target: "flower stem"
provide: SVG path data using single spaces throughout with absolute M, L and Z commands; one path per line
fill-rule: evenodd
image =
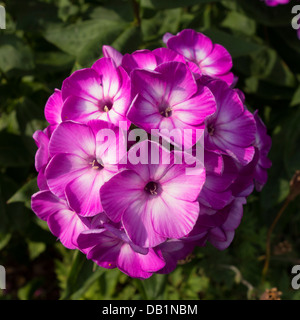
M 136 25 L 140 27 L 141 26 L 140 11 L 140 6 L 138 0 L 132 0 L 133 11 L 135 19 L 135 21 L 134 21 Z
M 267 233 L 266 248 L 265 262 L 264 267 L 262 272 L 263 278 L 264 279 L 268 271 L 271 253 L 271 239 L 272 233 L 278 221 L 287 207 L 291 200 L 292 200 L 290 196 L 288 196 L 283 205 L 277 214 Z

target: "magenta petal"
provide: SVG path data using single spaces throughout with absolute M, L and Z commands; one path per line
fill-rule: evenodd
M 152 51 L 152 52 L 155 56 L 156 57 L 157 65 L 159 65 L 166 62 L 176 61 L 180 62 L 185 63 L 185 60 L 183 56 L 174 51 L 167 48 L 161 47 L 163 48 L 158 48 Z
M 144 194 L 144 190 L 145 183 L 137 173 L 133 171 L 129 170 L 124 170 L 114 176 L 102 186 L 100 190 L 101 202 L 104 210 L 110 219 L 115 222 L 119 222 L 121 219 L 123 213 L 129 206 L 132 203 L 137 199 L 143 198 Z
M 51 142 L 50 151 L 51 156 L 52 156 L 58 153 L 74 153 L 78 149 L 82 149 L 83 152 L 79 152 L 79 155 L 82 156 L 93 153 L 94 149 L 94 145 L 93 140 L 94 137 L 89 127 L 85 125 L 81 124 L 71 121 L 66 121 L 68 122 L 61 123 L 52 134 L 52 138 Z M 84 140 L 87 139 L 87 141 Z
M 56 154 L 50 161 L 47 167 L 46 166 L 45 174 L 49 188 L 53 193 L 59 197 L 64 198 L 65 194 L 65 188 L 67 184 L 75 178 L 80 176 L 90 169 L 88 167 L 88 162 L 84 159 L 76 155 L 68 154 Z
M 244 147 L 240 147 L 230 143 L 230 142 L 220 140 L 216 140 L 215 143 L 217 147 L 218 147 L 243 165 L 248 165 L 246 164 L 250 163 L 254 156 L 255 150 L 256 149 L 252 146 L 246 148 Z
M 142 270 L 149 272 L 155 272 L 161 269 L 165 266 L 165 262 L 162 258 L 157 255 L 157 253 L 159 250 L 154 251 L 153 248 L 149 248 L 149 250 L 147 254 L 145 255 L 140 255 L 140 265 Z
M 228 51 L 222 46 L 218 44 L 213 45 L 211 40 L 203 34 L 202 34 L 190 29 L 187 29 L 182 31 L 175 36 L 166 35 L 163 40 L 167 42 L 168 47 L 184 56 L 189 62 L 194 63 L 199 67 L 199 72 L 192 67 L 193 72 L 209 76 L 215 78 L 220 78 L 225 81 L 230 85 L 233 81 L 233 74 L 229 72 L 232 67 L 232 58 Z
M 222 226 L 223 229 L 227 231 L 231 231 L 236 229 L 240 224 L 243 214 L 243 205 L 246 204 L 246 199 L 243 197 L 237 197 L 233 202 L 230 207 L 230 211 L 227 219 Z
M 213 240 L 212 239 L 215 241 L 222 242 L 226 241 L 227 238 L 225 232 L 219 227 L 214 227 L 216 228 L 212 228 L 209 232 L 209 240 Z
M 49 151 L 51 156 L 60 153 L 66 153 L 75 154 L 79 156 L 84 158 L 93 156 L 95 153 L 95 137 L 92 131 L 88 126 L 70 121 L 60 124 L 53 133 L 51 139 L 50 138 Z
M 87 258 L 92 260 L 98 264 L 100 266 L 104 268 L 108 268 L 109 269 L 117 267 L 117 262 L 120 252 L 123 243 L 119 239 L 112 237 L 110 232 L 103 232 L 101 235 L 101 241 L 90 250 L 87 255 Z
M 152 204 L 147 201 L 145 191 L 144 193 L 144 197 L 137 197 L 134 202 L 129 205 L 125 210 L 122 217 L 122 222 L 128 236 L 132 242 L 139 246 L 144 247 L 153 247 L 161 243 L 166 240 L 166 237 L 158 234 L 153 228 L 151 216 L 151 212 Z
M 102 48 L 103 53 L 104 57 L 109 58 L 111 58 L 114 62 L 117 67 L 121 65 L 123 56 L 121 53 L 112 47 L 107 45 L 103 45 Z
M 212 80 L 207 85 L 212 92 L 215 98 L 217 105 L 217 109 L 215 113 L 209 120 L 210 122 L 213 121 L 219 124 L 223 124 L 232 121 L 237 118 L 243 113 L 245 109 L 243 103 L 240 98 L 238 93 L 234 90 L 229 87 L 225 82 L 217 80 Z
M 100 58 L 92 65 L 92 69 L 96 71 L 101 79 L 101 82 L 103 90 L 103 94 L 104 98 L 108 98 L 109 97 L 113 98 L 115 96 L 119 89 L 122 84 L 122 80 L 119 71 L 111 58 Z
M 133 251 L 129 244 L 124 244 L 121 248 L 117 263 L 120 270 L 132 277 L 139 278 L 149 278 L 152 274 L 154 272 L 164 267 L 165 262 L 156 255 L 152 248 L 150 249 L 147 255 L 140 254 Z
M 78 246 L 81 249 L 85 249 L 99 244 L 102 240 L 102 233 L 106 231 L 105 230 L 104 228 L 100 229 L 89 229 L 82 232 L 81 233 L 78 238 L 77 240 Z
M 170 196 L 176 198 L 174 199 L 179 199 L 187 201 L 191 201 L 191 202 L 196 200 L 200 192 L 205 181 L 205 169 L 197 171 L 197 174 L 193 175 L 186 173 L 187 167 L 184 165 L 177 165 L 173 165 L 159 181 L 162 186 L 163 192 L 167 193 Z
M 134 171 L 140 176 L 145 185 L 141 184 L 141 189 L 143 189 L 147 182 L 151 181 L 157 181 L 163 177 L 167 170 L 171 167 L 174 162 L 174 157 L 172 153 L 168 150 L 157 143 L 153 141 L 146 140 L 137 143 L 131 147 L 127 155 L 128 162 L 125 167 Z M 140 162 L 136 163 L 131 161 L 134 155 L 139 154 L 143 154 L 145 151 L 145 156 L 141 156 Z
M 221 192 L 216 192 L 215 190 L 211 190 L 205 187 L 204 187 L 201 192 L 199 196 L 199 202 L 204 205 L 211 207 L 216 210 L 219 210 L 223 208 L 227 205 L 229 204 L 232 199 L 232 192 L 229 190 Z
M 201 62 L 200 67 L 201 65 L 201 70 L 207 75 L 212 76 L 216 76 L 220 75 L 225 74 L 231 70 L 232 66 L 232 60 L 231 56 L 227 50 L 222 46 L 218 44 L 215 44 L 212 51 L 208 57 L 202 61 Z
M 216 239 L 212 236 L 209 236 L 208 239 L 210 243 L 218 249 L 220 250 L 224 250 L 227 249 L 233 240 L 235 232 L 236 231 L 227 231 L 225 232 L 226 240 L 224 241 L 220 241 Z
M 167 47 L 181 54 L 191 61 L 198 63 L 204 59 L 209 56 L 213 48 L 213 45 L 210 39 L 206 36 L 193 30 L 189 29 L 185 29 L 175 36 L 169 38 L 167 42 Z
M 66 185 L 65 193 L 69 203 L 70 207 L 76 212 L 82 216 L 93 216 L 103 211 L 100 199 L 100 189 L 104 182 L 104 173 L 105 169 L 92 170 L 92 168 L 87 170 L 81 175 L 75 178 Z
M 153 70 L 157 67 L 157 63 L 155 55 L 149 50 L 143 49 L 145 50 L 138 50 L 134 52 L 131 54 L 125 54 L 122 61 L 122 65 L 127 72 L 129 73 L 133 70 L 138 69 L 146 69 Z
M 165 96 L 170 105 L 172 106 L 185 100 L 190 98 L 194 94 L 197 92 L 197 85 L 191 71 L 184 63 L 180 62 L 167 62 L 158 66 L 155 71 L 161 73 L 161 79 L 165 82 L 167 91 L 165 94 Z
M 32 209 L 39 218 L 45 221 L 47 220 L 49 216 L 60 210 L 68 208 L 67 207 L 66 202 L 60 199 L 53 194 L 49 191 L 39 191 L 32 196 L 31 201 L 31 207 Z
M 113 99 L 113 108 L 114 110 L 117 114 L 125 116 L 127 112 L 129 106 L 131 102 L 131 90 L 130 92 L 131 86 L 131 82 L 129 77 L 125 71 L 122 67 L 118 68 L 120 78 L 122 85 L 119 90 L 116 94 Z M 114 123 L 119 126 L 121 126 L 117 123 Z
M 127 115 L 128 119 L 136 125 L 143 128 L 148 132 L 151 132 L 151 129 L 154 128 L 161 123 L 162 119 L 159 109 L 155 103 L 151 102 L 145 98 L 141 95 L 137 95 L 133 101 Z
M 202 124 L 205 119 L 216 111 L 216 104 L 214 96 L 208 88 L 199 86 L 197 94 L 196 94 L 190 99 L 180 103 L 173 106 L 173 116 L 176 117 L 181 121 L 189 125 L 198 126 Z
M 98 105 L 91 101 L 80 97 L 74 96 L 71 96 L 67 97 L 64 103 L 62 111 L 62 118 L 64 121 L 67 120 L 72 120 L 77 121 L 83 123 L 85 123 L 92 119 L 100 118 L 102 116 L 103 112 L 101 112 Z
M 193 228 L 197 220 L 199 213 L 199 202 L 189 202 L 174 198 L 164 193 L 162 197 L 157 197 L 151 201 L 150 205 L 152 217 L 152 221 L 154 229 L 158 234 L 167 238 L 174 238 L 178 239 L 188 234 Z
M 100 85 L 101 83 L 101 79 L 97 72 L 93 69 L 89 68 L 87 69 L 83 69 L 76 71 L 69 77 L 64 80 L 62 87 L 62 97 L 65 102 L 67 97 L 72 95 L 77 96 L 96 103 L 103 98 L 103 93 Z
M 224 82 L 218 80 L 207 83 L 214 95 L 217 103 L 217 111 L 210 117 L 206 121 L 206 125 L 205 146 L 208 150 L 215 151 L 219 150 L 219 152 L 227 154 L 244 165 L 248 164 L 252 159 L 254 155 L 254 149 L 253 144 L 255 139 L 256 127 L 254 119 L 251 113 L 246 110 L 238 94 L 227 86 Z
M 88 125 L 92 130 L 96 138 L 96 157 L 99 163 L 103 163 L 106 169 L 115 173 L 117 168 L 116 164 L 118 164 L 122 158 L 126 155 L 127 149 L 126 150 L 127 145 L 126 144 L 127 132 L 123 129 L 114 125 L 114 124 L 105 121 L 99 120 L 92 120 L 88 122 Z
M 266 169 L 265 169 L 259 165 L 257 165 L 255 169 L 255 175 L 254 173 L 255 183 L 255 187 L 257 191 L 261 191 L 263 187 L 267 181 L 268 177 L 268 173 L 267 173 Z
M 58 124 L 62 121 L 61 118 L 61 112 L 63 103 L 61 91 L 59 89 L 55 89 L 55 91 L 49 98 L 45 106 L 45 110 L 44 111 L 46 120 L 51 124 L 53 125 Z
M 49 189 L 45 175 L 45 168 L 44 168 L 40 171 L 39 172 L 37 178 L 37 183 L 38 187 L 41 191 L 48 190 L 49 190 Z
M 223 139 L 228 142 L 236 145 L 242 147 L 247 147 L 253 143 L 255 139 L 256 128 L 254 120 L 252 115 L 249 111 L 245 110 L 245 112 L 238 118 L 226 123 L 218 124 L 218 130 Z M 237 134 L 242 133 L 244 134 Z
M 224 161 L 224 169 L 221 175 L 216 174 L 212 172 L 207 171 L 207 175 L 205 183 L 205 187 L 211 190 L 213 190 L 217 192 L 222 192 L 229 188 L 230 185 L 234 182 L 237 177 L 237 172 L 238 174 L 237 168 L 234 162 L 230 157 L 223 155 Z
M 204 160 L 206 171 L 207 173 L 211 173 L 217 175 L 221 175 L 223 171 L 224 167 L 223 159 L 222 155 L 221 155 L 217 153 L 211 152 L 207 150 L 205 150 L 204 156 Z
M 167 62 L 158 66 L 155 71 L 139 70 L 134 70 L 131 75 L 133 96 L 134 96 L 138 93 L 142 94 L 143 97 L 149 101 L 161 102 L 164 98 L 172 105 L 183 101 L 191 97 L 197 90 L 197 86 L 191 72 L 185 64 L 180 62 Z
M 220 78 L 218 79 L 222 80 L 232 87 L 232 84 L 233 86 L 235 79 L 235 75 L 231 72 L 226 73 L 221 75 L 218 75 L 217 78 Z
M 166 32 L 163 37 L 163 41 L 166 45 L 167 43 L 167 42 L 170 38 L 174 36 L 173 34 L 167 32 L 167 34 Z
M 54 214 L 49 217 L 47 221 L 50 229 L 53 234 L 58 237 L 64 246 L 70 249 L 78 248 L 77 239 L 81 232 L 88 229 L 87 222 L 82 220 L 77 214 L 70 210 L 60 210 Z
M 48 144 L 49 146 L 49 139 L 47 135 L 42 131 L 38 130 L 34 132 L 33 137 L 38 147 L 38 149 L 35 156 L 35 167 L 38 172 L 47 164 L 49 157 Z

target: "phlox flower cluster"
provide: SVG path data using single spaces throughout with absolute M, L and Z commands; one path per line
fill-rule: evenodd
M 237 78 L 232 74 L 232 60 L 228 51 L 222 46 L 214 43 L 206 36 L 187 28 L 176 35 L 166 34 L 163 39 L 166 46 L 152 51 L 144 49 L 123 55 L 110 46 L 103 46 L 103 56 L 90 67 L 76 71 L 63 81 L 61 89 L 56 89 L 45 105 L 45 117 L 49 124 L 47 128 L 35 132 L 33 136 L 38 148 L 35 159 L 39 191 L 32 196 L 32 209 L 39 218 L 46 221 L 50 230 L 66 248 L 79 250 L 102 268 L 118 268 L 130 277 L 147 278 L 154 273 L 168 273 L 175 269 L 178 261 L 186 258 L 197 247 L 205 246 L 208 242 L 220 250 L 226 249 L 233 240 L 235 232 L 241 221 L 246 200 L 255 187 L 259 192 L 267 181 L 267 169 L 272 165 L 267 155 L 272 144 L 266 128 L 257 111 L 251 113 L 245 105 L 243 92 L 233 88 Z M 137 131 L 142 134 L 135 140 L 132 133 Z M 200 144 L 200 156 L 197 151 Z

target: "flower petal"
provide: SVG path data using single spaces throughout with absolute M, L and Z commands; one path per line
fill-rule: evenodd
M 100 199 L 100 189 L 105 181 L 105 169 L 100 169 L 94 170 L 90 168 L 81 175 L 75 178 L 66 185 L 65 193 L 69 203 L 70 207 L 81 216 L 93 216 L 103 211 Z
M 125 170 L 120 172 L 115 175 L 101 187 L 100 191 L 101 201 L 104 210 L 110 219 L 115 222 L 119 222 L 121 219 L 123 213 L 129 206 L 132 203 L 137 199 L 140 199 L 144 194 L 144 189 L 145 183 L 137 173 L 131 170 Z
M 64 80 L 62 87 L 62 97 L 65 102 L 67 97 L 72 95 L 80 97 L 90 101 L 96 103 L 103 98 L 103 91 L 101 85 L 100 87 L 101 82 L 101 78 L 95 70 L 90 68 L 85 69 L 77 70 L 70 76 Z
M 121 53 L 112 47 L 107 45 L 103 45 L 102 48 L 103 53 L 104 57 L 111 58 L 114 62 L 117 67 L 121 65 L 123 56 Z
M 122 222 L 128 236 L 133 243 L 139 246 L 148 248 L 153 247 L 165 241 L 167 238 L 155 232 L 152 224 L 151 213 L 151 205 L 148 199 L 145 199 L 145 196 L 142 198 L 138 198 L 133 201 L 125 210 L 122 217 Z M 147 194 L 144 192 L 145 195 Z
M 75 154 L 81 157 L 88 158 L 95 155 L 95 137 L 92 131 L 88 126 L 70 121 L 68 121 L 60 124 L 54 131 L 50 140 L 49 147 L 49 151 L 51 156 L 60 153 L 66 153 Z
M 106 98 L 113 98 L 116 94 L 120 88 L 122 84 L 122 79 L 119 71 L 115 64 L 111 58 L 104 58 L 106 57 L 98 59 L 94 64 L 93 64 L 91 68 L 96 71 L 101 79 L 101 82 L 98 84 L 101 84 L 103 91 L 103 97 Z
M 68 154 L 56 154 L 50 161 L 47 167 L 46 166 L 45 174 L 49 188 L 53 193 L 59 197 L 65 198 L 65 188 L 67 184 L 75 178 L 80 176 L 86 172 L 89 168 L 86 160 L 76 155 Z
M 61 210 L 50 216 L 47 221 L 50 229 L 53 234 L 58 237 L 63 245 L 69 249 L 73 249 L 78 248 L 77 238 L 81 232 L 88 229 L 88 221 L 81 218 L 74 212 L 70 210 Z
M 58 124 L 62 121 L 61 118 L 61 114 L 63 103 L 61 91 L 59 89 L 55 89 L 55 91 L 49 98 L 45 106 L 45 107 L 44 111 L 46 120 L 51 124 Z
M 54 194 L 49 191 L 40 191 L 32 195 L 31 202 L 31 207 L 35 214 L 41 219 L 45 221 L 47 220 L 49 216 L 60 210 L 68 208 L 67 207 L 67 205 L 65 201 L 60 199 L 54 195 Z
M 165 193 L 161 197 L 157 197 L 149 203 L 150 210 L 151 208 L 152 221 L 154 229 L 158 234 L 167 238 L 173 238 L 177 239 L 182 237 L 188 234 L 193 228 L 197 220 L 199 213 L 199 204 L 197 201 L 193 202 L 184 201 L 179 199 L 174 198 Z
M 62 111 L 62 118 L 65 122 L 65 120 L 70 120 L 77 121 L 83 123 L 85 123 L 92 119 L 96 119 L 100 117 L 103 113 L 102 111 L 101 113 L 99 106 L 93 102 L 89 100 L 87 100 L 81 97 L 74 96 L 70 96 L 68 97 L 67 97 L 64 103 Z
M 118 268 L 123 272 L 132 277 L 145 279 L 151 277 L 152 273 L 164 267 L 165 262 L 154 253 L 153 249 L 150 249 L 147 255 L 144 255 L 134 252 L 131 248 L 129 244 L 124 244 L 121 248 L 119 257 L 118 258 Z

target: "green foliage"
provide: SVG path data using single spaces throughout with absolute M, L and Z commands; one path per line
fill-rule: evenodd
M 11 0 L 6 2 L 7 30 L 0 30 L 0 255 L 0 263 L 9 269 L 11 279 L 5 292 L 0 293 L 0 299 L 104 299 L 258 299 L 266 288 L 276 287 L 283 292 L 282 299 L 300 299 L 300 293 L 291 289 L 291 267 L 299 261 L 300 209 L 299 197 L 288 206 L 272 235 L 272 251 L 277 243 L 286 240 L 292 245 L 292 251 L 278 255 L 272 253 L 269 271 L 265 280 L 261 276 L 265 255 L 267 231 L 289 193 L 289 181 L 300 165 L 300 82 L 300 42 L 291 26 L 291 7 L 296 1 L 288 5 L 271 8 L 259 0 L 187 0 L 183 1 L 155 0 L 103 0 L 99 1 L 79 0 L 35 0 L 23 1 Z M 123 53 L 145 48 L 152 49 L 163 45 L 162 36 L 167 32 L 176 33 L 185 28 L 191 28 L 204 33 L 227 48 L 232 55 L 234 64 L 233 71 L 239 78 L 237 87 L 245 92 L 247 106 L 252 110 L 258 109 L 273 140 L 270 156 L 273 165 L 269 172 L 269 180 L 262 192 L 253 194 L 248 200 L 241 225 L 237 230 L 233 243 L 227 250 L 220 251 L 209 245 L 194 252 L 190 262 L 181 264 L 169 275 L 156 275 L 144 281 L 129 278 L 118 270 L 101 269 L 79 252 L 65 249 L 50 232 L 45 222 L 38 220 L 30 209 L 30 197 L 37 190 L 34 157 L 36 149 L 32 136 L 35 131 L 46 127 L 43 110 L 49 96 L 73 70 L 90 66 L 102 55 L 101 45 L 111 45 Z

